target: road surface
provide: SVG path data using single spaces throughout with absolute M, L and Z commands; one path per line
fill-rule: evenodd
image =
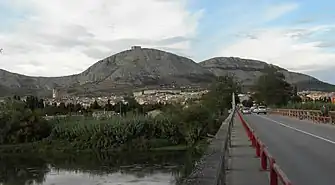
M 275 115 L 243 115 L 244 118 L 255 131 L 258 136 L 267 146 L 269 151 L 275 158 L 279 165 L 294 185 L 335 185 L 335 126 L 322 124 L 315 124 L 309 121 L 303 121 L 292 118 Z

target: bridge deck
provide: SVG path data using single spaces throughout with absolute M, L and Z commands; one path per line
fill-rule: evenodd
M 255 149 L 250 146 L 251 142 L 249 141 L 244 129 L 240 120 L 236 117 L 234 120 L 234 127 L 232 131 L 232 147 L 230 153 L 229 163 L 227 173 L 227 185 L 269 185 L 268 173 L 260 170 L 260 162 L 259 158 L 256 158 Z
M 275 115 L 244 115 L 244 118 L 254 130 L 258 136 L 268 148 L 269 152 L 275 157 L 277 163 L 286 174 L 293 184 L 314 185 L 334 185 L 335 183 L 335 131 L 335 126 L 326 124 L 316 124 L 309 121 L 299 120 L 292 118 Z

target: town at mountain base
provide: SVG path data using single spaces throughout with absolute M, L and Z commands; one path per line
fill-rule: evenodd
M 269 64 L 261 61 L 231 57 L 220 57 L 214 58 L 198 63 L 190 59 L 167 52 L 154 49 L 142 48 L 137 46 L 130 49 L 111 56 L 99 61 L 81 73 L 68 76 L 56 77 L 34 77 L 13 73 L 0 69 L 0 96 L 13 95 L 11 94 L 24 95 L 51 96 L 53 88 L 59 90 L 69 95 L 99 95 L 113 93 L 123 93 L 145 88 L 146 89 L 194 89 L 192 88 L 202 89 L 206 88 L 216 77 L 230 74 L 234 75 L 246 90 L 253 85 L 258 78 L 263 74 L 268 67 L 273 66 Z M 284 74 L 287 82 L 297 86 L 299 90 L 312 90 L 335 91 L 335 86 L 321 81 L 313 77 L 304 74 L 292 72 L 277 66 L 274 66 L 280 72 Z

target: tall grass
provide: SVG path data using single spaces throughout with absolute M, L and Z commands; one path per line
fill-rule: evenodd
M 172 105 L 165 107 L 160 115 L 153 117 L 135 114 L 129 114 L 122 116 L 115 116 L 108 119 L 98 120 L 92 117 L 57 117 L 48 121 L 37 115 L 32 111 L 21 105 L 16 108 L 14 112 L 3 112 L 0 117 L 0 132 L 4 134 L 0 138 L 0 144 L 2 148 L 9 148 L 3 145 L 14 145 L 23 144 L 16 148 L 28 149 L 31 148 L 37 149 L 39 145 L 41 149 L 59 148 L 63 150 L 73 149 L 77 150 L 94 149 L 106 150 L 119 148 L 132 149 L 141 149 L 156 148 L 174 145 L 192 146 L 201 140 L 206 138 L 208 134 L 214 135 L 220 126 L 226 115 L 220 114 L 216 111 L 200 103 L 191 105 L 186 108 Z M 24 111 L 29 112 L 29 114 L 23 114 Z
M 107 150 L 124 146 L 142 148 L 159 147 L 169 145 L 174 145 L 181 144 L 192 145 L 207 135 L 207 133 L 214 133 L 220 124 L 219 120 L 215 120 L 208 110 L 198 107 L 190 108 L 178 113 L 176 112 L 167 112 L 154 118 L 143 115 L 128 115 L 124 117 L 115 116 L 108 120 L 82 119 L 76 119 L 78 120 L 68 119 L 54 120 L 52 124 L 53 128 L 49 139 L 52 141 L 67 141 L 71 143 L 78 149 L 87 149 L 91 148 Z

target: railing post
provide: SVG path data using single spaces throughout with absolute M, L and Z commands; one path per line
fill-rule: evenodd
M 260 139 L 256 138 L 256 156 L 259 157 L 260 157 L 260 149 L 261 151 L 260 146 L 261 148 L 260 144 L 261 145 L 259 140 Z
M 252 130 L 251 135 L 252 141 L 251 139 L 252 143 L 252 146 L 255 147 L 256 147 L 256 140 L 254 132 Z
M 262 170 L 267 170 L 267 157 L 265 151 L 265 147 L 266 146 L 262 145 L 261 158 L 261 166 Z
M 232 137 L 231 133 L 232 134 L 233 121 L 234 122 L 232 118 L 230 122 L 229 125 L 230 123 L 229 128 L 229 134 L 228 132 L 229 136 L 228 140 L 229 146 L 230 149 L 232 146 L 232 141 L 231 143 Z M 234 113 L 233 114 L 234 116 Z
M 274 165 L 275 161 L 272 157 L 270 160 L 270 185 L 278 185 L 278 176 L 274 168 Z

